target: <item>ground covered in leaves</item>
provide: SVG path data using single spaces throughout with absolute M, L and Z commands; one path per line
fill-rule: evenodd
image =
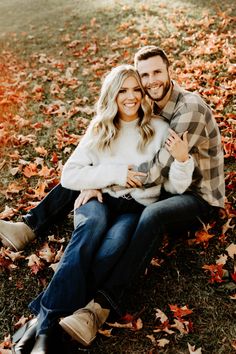
M 235 4 L 228 0 L 221 4 L 214 1 L 132 1 L 98 1 L 54 0 L 35 2 L 14 0 L 0 3 L 0 219 L 16 221 L 41 200 L 50 189 L 58 183 L 62 166 L 79 141 L 94 113 L 94 106 L 100 89 L 102 76 L 115 65 L 125 62 L 132 63 L 134 53 L 141 45 L 156 44 L 165 49 L 172 62 L 173 78 L 188 90 L 198 91 L 211 107 L 221 130 L 225 156 L 226 210 L 216 221 L 209 225 L 204 225 L 198 233 L 189 235 L 188 240 L 184 242 L 184 235 L 166 241 L 147 271 L 129 291 L 125 300 L 127 315 L 123 320 L 106 326 L 90 349 L 77 348 L 74 343 L 70 352 L 107 353 L 159 353 L 178 354 L 187 353 L 232 354 L 236 352 L 236 242 L 234 234 L 235 208 L 235 124 L 234 103 L 236 69 L 235 62 Z M 0 248 L 0 352 L 4 353 L 11 344 L 10 334 L 30 317 L 27 303 L 44 288 L 51 277 L 69 239 L 72 229 L 72 220 L 70 215 L 61 225 L 52 227 L 48 234 L 43 236 L 19 254 Z

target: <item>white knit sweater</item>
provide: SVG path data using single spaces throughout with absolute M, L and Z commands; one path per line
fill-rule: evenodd
M 156 153 L 163 145 L 168 134 L 168 124 L 157 118 L 153 118 L 151 122 L 155 132 L 154 137 L 141 153 L 138 149 L 139 134 L 136 120 L 130 122 L 120 121 L 120 129 L 117 137 L 112 143 L 110 147 L 102 151 L 88 146 L 89 137 L 91 133 L 89 128 L 79 144 L 65 164 L 62 172 L 61 181 L 62 186 L 72 190 L 95 189 L 101 189 L 106 192 L 115 197 L 125 196 L 123 195 L 130 193 L 135 200 L 143 205 L 147 205 L 158 200 L 160 194 L 161 184 L 149 183 L 149 177 L 151 181 L 155 180 L 155 176 L 149 176 L 145 182 L 146 184 L 141 188 L 126 188 L 128 165 L 138 166 L 152 160 Z M 194 167 L 193 159 L 191 158 L 184 163 L 181 163 L 175 160 L 171 166 L 168 181 L 164 181 L 164 188 L 172 193 L 176 193 L 181 194 L 188 188 L 192 180 L 192 174 Z M 157 172 L 160 166 L 156 165 L 156 169 L 153 169 L 152 173 Z

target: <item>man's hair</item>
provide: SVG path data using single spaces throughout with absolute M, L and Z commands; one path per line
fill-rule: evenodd
M 165 64 L 166 64 L 167 68 L 170 66 L 170 63 L 168 58 L 165 52 L 160 48 L 156 46 L 152 45 L 148 46 L 146 46 L 139 49 L 136 53 L 134 57 L 134 64 L 136 69 L 139 61 L 146 60 L 152 57 L 156 56 L 160 56 Z

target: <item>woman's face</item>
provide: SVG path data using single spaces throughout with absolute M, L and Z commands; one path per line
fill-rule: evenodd
M 142 94 L 142 92 L 139 84 L 135 77 L 131 76 L 127 78 L 126 78 L 123 83 L 120 89 L 117 97 L 116 100 L 118 107 L 118 115 L 121 120 L 127 121 L 131 121 L 137 118 L 138 118 L 138 110 L 141 104 Z

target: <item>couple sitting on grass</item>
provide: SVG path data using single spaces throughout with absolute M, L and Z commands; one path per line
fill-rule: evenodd
M 3 245 L 18 250 L 23 249 L 28 242 L 47 230 L 49 226 L 65 217 L 74 208 L 74 231 L 52 280 L 43 292 L 28 305 L 36 317 L 27 323 L 12 339 L 16 341 L 12 348 L 12 354 L 38 354 L 53 353 L 52 333 L 59 327 L 84 346 L 90 345 L 95 338 L 99 328 L 104 324 L 111 312 L 122 315 L 122 299 L 128 286 L 148 265 L 157 247 L 161 245 L 163 234 L 176 228 L 188 229 L 198 225 L 199 221 L 208 221 L 224 204 L 224 184 L 223 155 L 219 130 L 210 109 L 199 95 L 184 90 L 170 78 L 169 61 L 164 51 L 156 46 L 147 46 L 140 49 L 135 56 L 135 67 L 128 65 L 122 65 L 115 68 L 105 77 L 97 104 L 96 113 L 79 145 L 65 164 L 62 172 L 61 181 L 43 200 L 24 217 L 24 222 L 13 223 L 0 220 L 0 235 Z

